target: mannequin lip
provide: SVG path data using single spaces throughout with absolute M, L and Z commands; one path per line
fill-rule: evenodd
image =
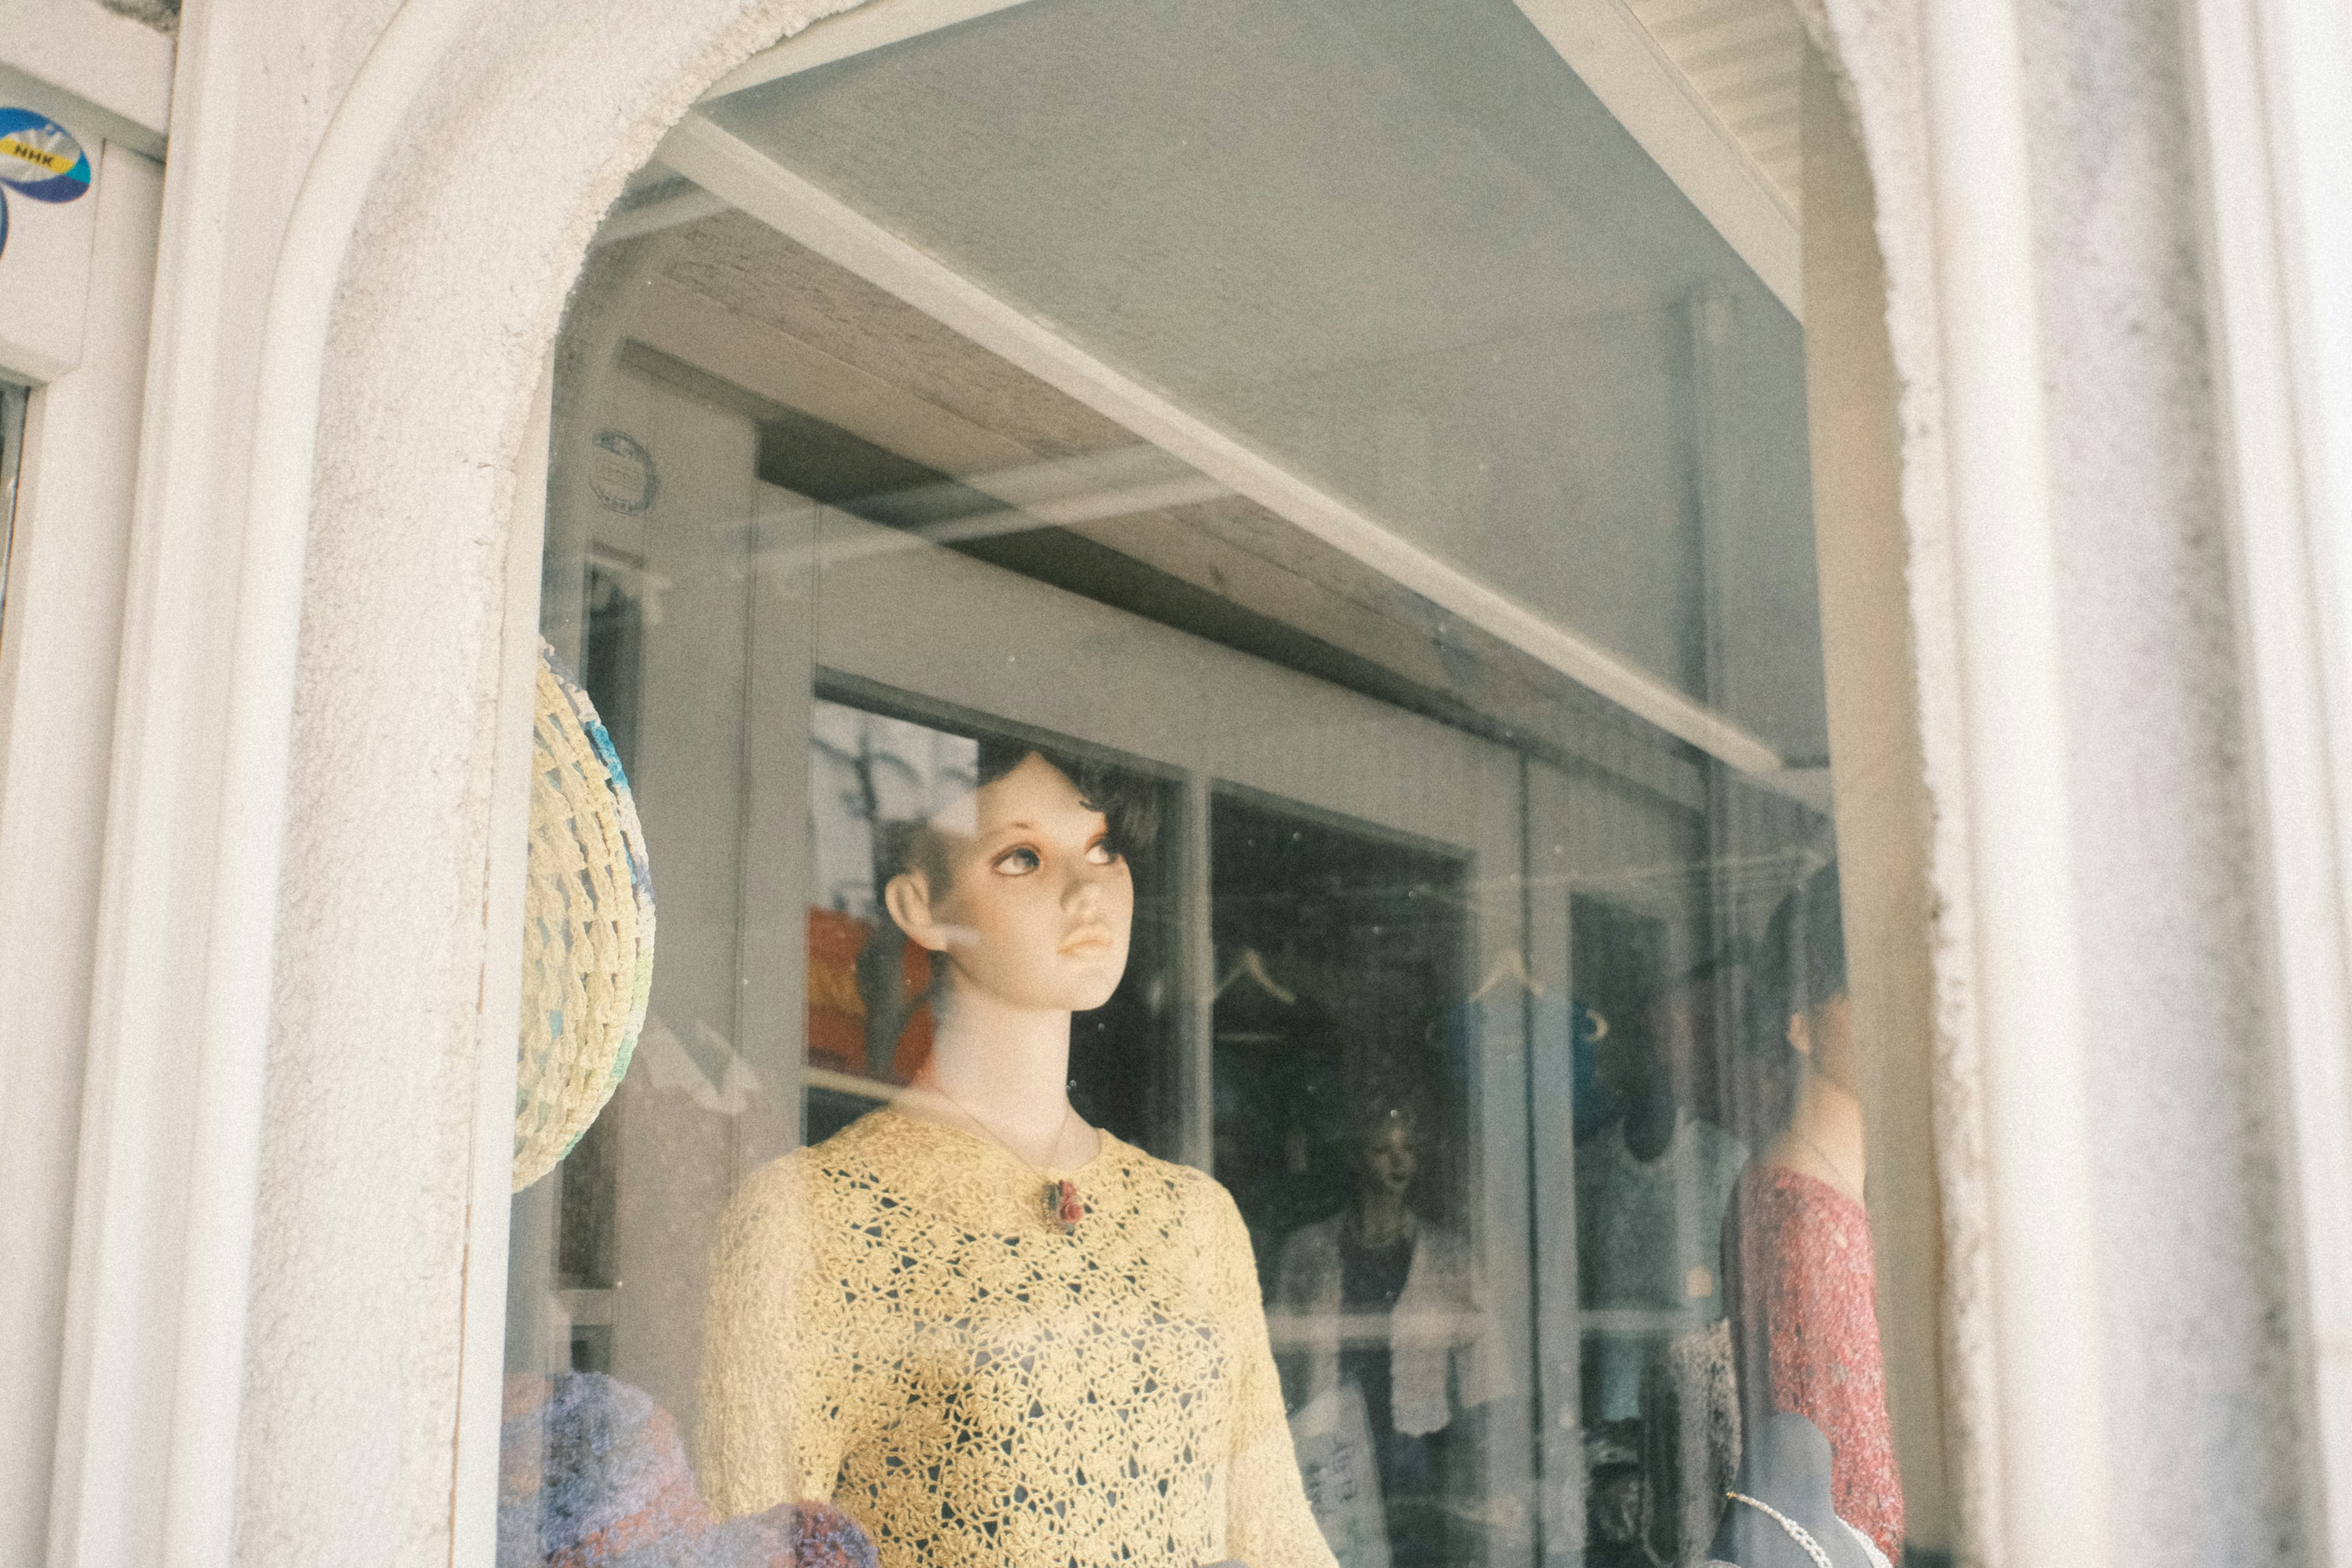
M 1081 927 L 1064 938 L 1056 951 L 1065 955 L 1076 956 L 1109 951 L 1116 946 L 1115 937 L 1108 928 L 1104 926 Z

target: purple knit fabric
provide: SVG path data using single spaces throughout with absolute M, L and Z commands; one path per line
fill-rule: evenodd
M 674 1421 L 642 1391 L 598 1373 L 565 1373 L 552 1379 L 517 1374 L 507 1379 L 502 1432 L 498 1568 L 878 1568 L 873 1542 L 853 1520 L 825 1504 L 789 1504 L 721 1524 L 712 1524 L 695 1488 Z

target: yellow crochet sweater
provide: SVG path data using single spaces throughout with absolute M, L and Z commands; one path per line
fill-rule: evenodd
M 702 1488 L 719 1518 L 794 1500 L 832 1500 L 874 1535 L 884 1568 L 1139 1563 L 1186 1568 L 1236 1556 L 1254 1568 L 1335 1568 L 1308 1509 L 1293 1456 L 1246 1232 L 1227 1193 L 1211 1179 L 1102 1134 L 1097 1156 L 1070 1175 L 1088 1209 L 1071 1236 L 1044 1218 L 1041 1175 L 982 1138 L 883 1110 L 754 1173 L 723 1220 L 714 1259 L 698 1431 Z

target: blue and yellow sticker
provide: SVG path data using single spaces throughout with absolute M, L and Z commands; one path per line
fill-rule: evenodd
M 0 107 L 0 186 L 33 200 L 50 203 L 70 202 L 88 193 L 92 178 L 90 162 L 77 140 L 57 122 L 31 110 Z

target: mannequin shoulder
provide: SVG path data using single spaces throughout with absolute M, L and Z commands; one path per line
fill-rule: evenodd
M 1199 1227 L 1222 1239 L 1239 1233 L 1246 1240 L 1246 1231 L 1234 1201 L 1223 1184 L 1195 1167 L 1162 1159 L 1106 1133 L 1099 1163 L 1109 1167 L 1107 1175 L 1125 1190 L 1139 1213 L 1158 1213 L 1166 1220 L 1189 1227 Z
M 1204 1204 L 1230 1205 L 1232 1201 L 1223 1185 L 1197 1167 L 1158 1157 L 1104 1131 L 1097 1131 L 1102 1145 L 1097 1163 L 1108 1167 L 1114 1179 L 1142 1195 L 1164 1197 L 1168 1202 L 1188 1208 Z
M 803 1149 L 787 1153 L 756 1169 L 741 1183 L 728 1205 L 722 1224 L 722 1234 L 738 1237 L 754 1233 L 772 1235 L 782 1229 L 799 1229 L 807 1226 L 810 1203 L 810 1151 Z
M 1475 1258 L 1468 1234 L 1449 1225 L 1423 1219 L 1417 1227 L 1415 1240 L 1417 1248 L 1431 1258 L 1450 1268 L 1467 1268 Z
M 891 1168 L 897 1161 L 885 1127 L 867 1127 L 874 1118 L 867 1116 L 819 1144 L 796 1149 L 761 1166 L 745 1178 L 728 1207 L 727 1229 L 734 1233 L 759 1232 L 772 1239 L 793 1233 L 824 1232 L 887 1202 L 896 1184 Z

